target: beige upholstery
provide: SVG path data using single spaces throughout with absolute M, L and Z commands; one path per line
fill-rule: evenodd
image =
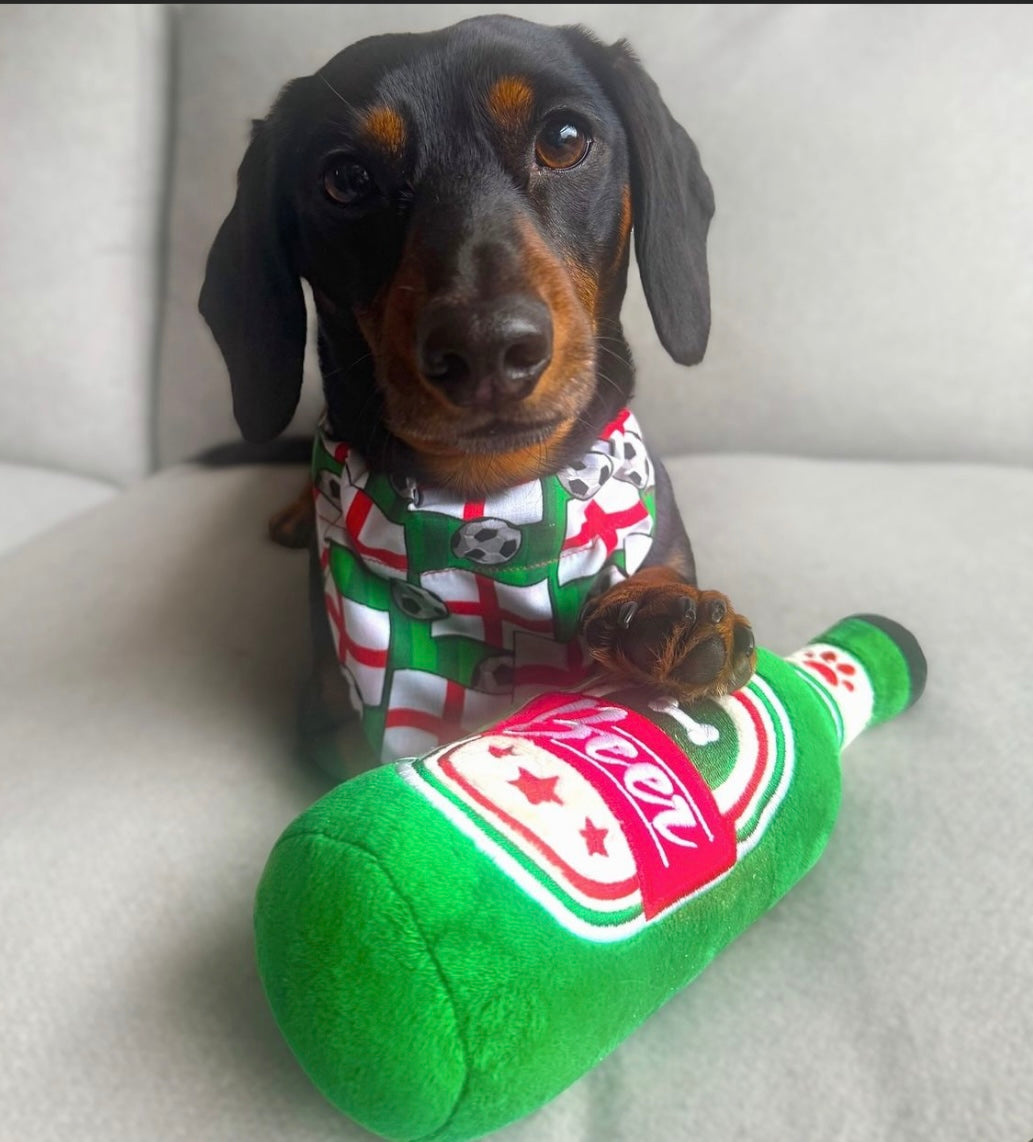
M 168 113 L 169 10 L 153 5 L 8 5 L 0 7 L 0 342 L 0 458 L 126 483 L 152 469 L 152 365 L 162 270 L 159 245 L 165 201 L 166 124 Z

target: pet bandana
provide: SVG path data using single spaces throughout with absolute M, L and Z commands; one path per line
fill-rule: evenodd
M 592 661 L 579 636 L 578 620 L 586 600 L 637 571 L 652 546 L 655 524 L 654 472 L 635 417 L 624 408 L 581 460 L 558 472 L 478 500 L 463 500 L 457 494 L 372 472 L 351 445 L 329 439 L 324 425 L 317 435 L 313 461 L 313 486 L 325 601 L 334 646 L 369 743 L 384 761 L 421 754 L 498 718 L 543 690 L 573 687 L 589 673 Z

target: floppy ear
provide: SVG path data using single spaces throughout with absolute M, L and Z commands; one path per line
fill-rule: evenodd
M 306 310 L 299 277 L 293 265 L 290 250 L 290 219 L 278 193 L 270 126 L 258 121 L 239 170 L 236 201 L 218 232 L 210 252 L 198 306 L 213 333 L 229 370 L 235 418 L 246 441 L 264 442 L 278 435 L 288 424 L 296 408 L 301 391 L 306 330 Z
M 666 107 L 657 86 L 643 68 L 625 40 L 607 48 L 579 29 L 575 29 L 585 61 L 617 110 L 625 130 L 629 152 L 635 248 L 646 299 L 661 343 L 676 362 L 690 366 L 703 359 L 710 328 L 710 298 L 705 239 L 714 210 L 713 192 L 694 143 Z

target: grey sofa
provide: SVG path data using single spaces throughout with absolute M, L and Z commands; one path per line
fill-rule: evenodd
M 1025 1142 L 1033 1133 L 1033 705 L 1027 685 L 1033 647 L 1033 12 L 1028 7 L 521 5 L 521 14 L 630 37 L 702 151 L 719 203 L 710 247 L 715 320 L 707 360 L 691 372 L 672 365 L 656 342 L 637 286 L 625 311 L 641 374 L 636 410 L 670 469 L 706 583 L 727 591 L 767 646 L 785 652 L 854 610 L 882 611 L 914 629 L 929 656 L 929 687 L 919 707 L 858 741 L 846 756 L 843 813 L 823 861 L 794 892 L 606 1061 L 538 1114 L 502 1133 L 515 1141 L 762 1138 L 782 1142 Z M 281 829 L 327 785 L 295 756 L 294 699 L 307 663 L 304 558 L 265 542 L 265 518 L 300 487 L 301 468 L 204 469 L 188 461 L 201 447 L 235 437 L 222 363 L 194 308 L 207 245 L 228 205 L 250 117 L 262 114 L 280 85 L 371 31 L 428 28 L 498 6 L 9 6 L 0 9 L 0 909 L 0 1138 L 18 1141 L 357 1139 L 367 1136 L 321 1100 L 278 1037 L 257 982 L 250 936 L 251 898 L 267 852 Z M 309 382 L 296 428 L 310 428 L 319 390 Z

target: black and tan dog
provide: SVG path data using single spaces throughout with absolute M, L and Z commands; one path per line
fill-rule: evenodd
M 228 364 L 236 418 L 247 440 L 268 441 L 288 426 L 299 399 L 307 322 L 301 280 L 310 282 L 319 318 L 319 350 L 330 433 L 360 449 L 371 469 L 478 497 L 548 474 L 580 457 L 633 394 L 633 367 L 619 319 L 633 234 L 645 293 L 660 340 L 675 360 L 688 366 L 702 359 L 709 332 L 709 290 L 705 245 L 714 199 L 695 146 L 664 105 L 658 89 L 623 42 L 608 48 L 579 28 L 547 28 L 509 17 L 480 17 L 431 34 L 377 36 L 343 50 L 314 75 L 289 82 L 266 119 L 257 123 L 240 169 L 237 198 L 212 247 L 200 305 Z M 656 536 L 641 569 L 588 604 L 581 631 L 594 658 L 607 669 L 652 684 L 683 700 L 729 692 L 746 682 L 755 663 L 753 632 L 722 594 L 697 588 L 692 552 L 662 465 L 656 464 Z M 307 722 L 314 733 L 332 730 L 349 706 L 322 610 L 322 585 L 314 579 L 317 680 Z

